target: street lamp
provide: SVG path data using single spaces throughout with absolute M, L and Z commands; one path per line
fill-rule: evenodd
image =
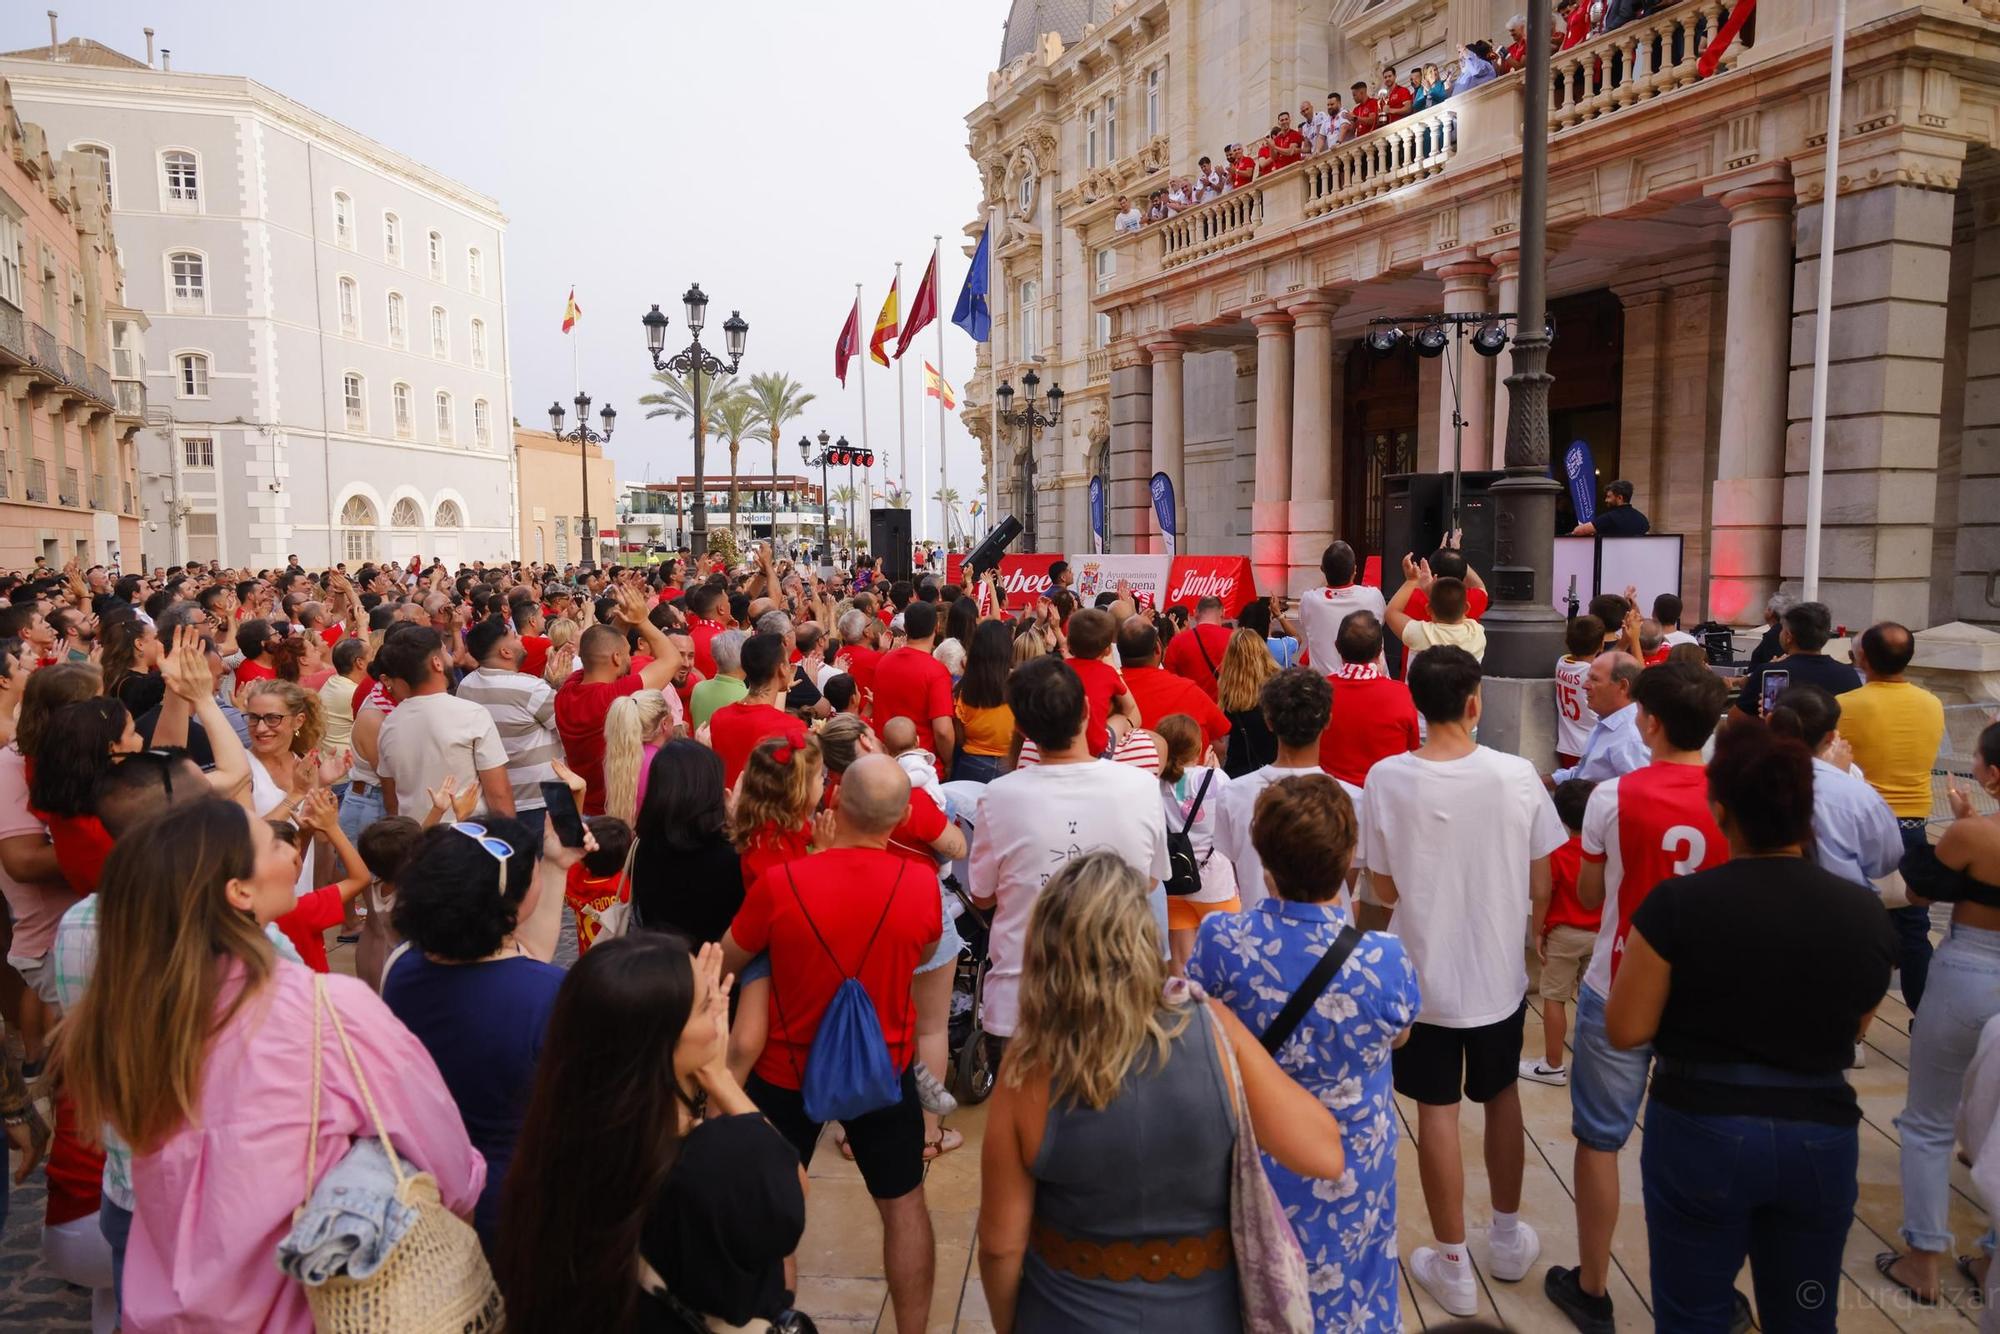
M 694 482 L 691 543 L 698 556 L 707 554 L 707 512 L 705 494 L 705 419 L 702 398 L 702 376 L 734 375 L 740 366 L 749 327 L 737 310 L 724 322 L 725 350 L 730 359 L 725 363 L 703 348 L 700 337 L 709 299 L 696 282 L 683 294 L 684 316 L 692 337 L 689 347 L 671 357 L 663 355 L 669 321 L 656 303 L 642 318 L 648 351 L 656 371 L 677 373 L 689 377 L 694 423 Z
M 1015 392 L 1011 384 L 1003 380 L 995 391 L 999 403 L 998 416 L 1003 423 L 1023 429 L 1026 445 L 1021 476 L 1021 506 L 1025 548 L 1030 551 L 1036 550 L 1037 518 L 1035 499 L 1035 472 L 1034 439 L 1039 430 L 1055 427 L 1061 423 L 1064 392 L 1057 381 L 1052 383 L 1046 397 L 1048 412 L 1041 412 L 1037 406 L 1040 378 L 1032 368 L 1022 374 L 1022 387 L 1027 397 L 1019 409 L 1013 407 Z
M 597 536 L 594 521 L 591 515 L 588 488 L 588 447 L 593 444 L 606 445 L 611 438 L 615 427 L 617 412 L 608 403 L 601 410 L 602 433 L 587 426 L 592 397 L 580 390 L 574 400 L 578 425 L 566 433 L 564 429 L 565 411 L 560 400 L 552 402 L 549 413 L 552 434 L 560 441 L 578 443 L 581 469 L 584 542 L 582 564 L 585 570 L 593 568 L 596 562 Z
M 802 436 L 798 442 L 803 462 L 809 468 L 818 467 L 822 475 L 821 501 L 822 535 L 820 562 L 823 567 L 831 567 L 830 518 L 827 469 L 831 466 L 847 466 L 851 469 L 858 464 L 865 468 L 872 468 L 874 457 L 872 450 L 852 448 L 844 436 L 830 444 L 828 431 L 821 430 L 817 437 L 819 449 L 815 456 L 810 438 Z M 848 521 L 851 542 L 853 534 L 853 512 L 850 498 Z

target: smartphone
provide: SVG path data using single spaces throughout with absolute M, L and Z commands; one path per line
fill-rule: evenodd
M 1789 670 L 1780 668 L 1773 668 L 1765 671 L 1761 679 L 1761 713 L 1767 717 L 1775 706 L 1777 698 L 1789 685 Z
M 542 781 L 540 788 L 547 812 L 548 823 L 555 831 L 560 842 L 566 847 L 580 847 L 584 845 L 584 824 L 569 785 L 560 781 Z

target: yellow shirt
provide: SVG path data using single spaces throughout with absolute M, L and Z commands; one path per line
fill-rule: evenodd
M 1931 692 L 1908 682 L 1870 682 L 1837 696 L 1841 711 L 1838 732 L 1851 744 L 1855 762 L 1898 818 L 1930 817 L 1933 807 L 1931 772 L 1935 766 L 1944 729 L 1943 705 Z
M 969 754 L 991 757 L 1003 757 L 1009 754 L 1015 725 L 1011 708 L 1005 704 L 989 708 L 979 708 L 957 701 L 955 705 L 956 714 L 965 727 L 964 749 Z
M 1405 627 L 1402 636 L 1405 646 L 1415 653 L 1431 647 L 1450 645 L 1464 649 L 1476 659 L 1482 660 L 1486 644 L 1485 634 L 1482 626 L 1478 621 L 1468 618 L 1454 623 L 1443 623 L 1432 621 L 1409 621 Z

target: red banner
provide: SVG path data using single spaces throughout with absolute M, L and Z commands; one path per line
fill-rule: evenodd
M 1004 555 L 998 566 L 1007 609 L 1016 610 L 1031 605 L 1037 597 L 1045 595 L 1050 589 L 1049 568 L 1064 557 L 1057 553 Z
M 1165 602 L 1167 606 L 1183 605 L 1192 610 L 1200 597 L 1213 596 L 1223 599 L 1225 618 L 1234 618 L 1257 594 L 1249 557 L 1237 555 L 1196 556 L 1177 556 L 1172 563 Z

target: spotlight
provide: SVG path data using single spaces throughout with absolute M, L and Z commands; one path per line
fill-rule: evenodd
M 1509 336 L 1504 325 L 1496 320 L 1480 326 L 1472 338 L 1472 346 L 1478 354 L 1489 358 L 1497 356 L 1506 346 L 1509 341 Z
M 1372 327 L 1365 340 L 1369 349 L 1378 356 L 1386 357 L 1394 352 L 1407 337 L 1405 331 L 1396 325 Z
M 1419 356 L 1427 358 L 1434 358 L 1440 355 L 1446 350 L 1449 339 L 1442 321 L 1434 321 L 1425 325 L 1416 335 L 1414 341 L 1415 348 Z

